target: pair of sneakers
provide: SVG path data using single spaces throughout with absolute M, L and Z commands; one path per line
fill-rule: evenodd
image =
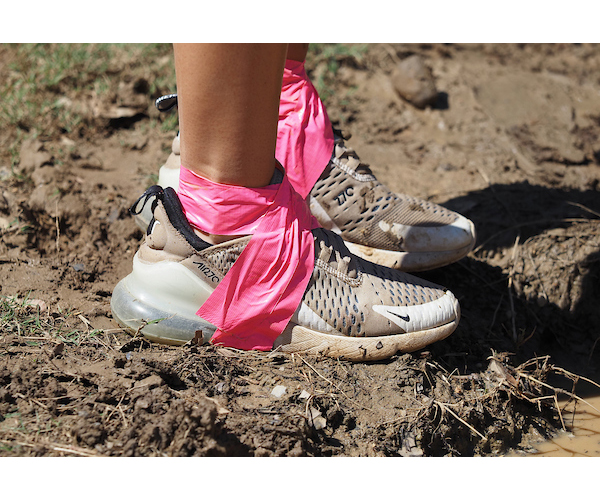
M 309 195 L 311 211 L 324 227 L 313 230 L 315 245 L 314 270 L 301 302 L 285 330 L 275 341 L 273 348 L 283 352 L 317 354 L 357 361 L 368 361 L 388 358 L 398 352 L 413 352 L 448 336 L 456 329 L 460 316 L 458 300 L 447 289 L 406 273 L 430 269 L 449 264 L 467 255 L 475 243 L 475 231 L 471 221 L 438 205 L 404 195 L 392 194 L 346 144 L 341 134 L 337 134 L 331 160 Z M 187 221 L 173 186 L 178 186 L 179 141 L 176 137 L 170 157 L 160 170 L 159 185 L 148 189 L 131 207 L 138 224 L 146 229 L 144 240 L 134 258 L 132 273 L 118 283 L 113 292 L 111 304 L 114 319 L 127 330 L 141 333 L 150 340 L 170 344 L 182 344 L 194 339 L 209 343 L 216 327 L 195 314 L 235 262 L 252 236 L 241 237 L 213 246 L 200 238 Z

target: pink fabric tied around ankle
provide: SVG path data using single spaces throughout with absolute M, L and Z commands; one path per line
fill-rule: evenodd
M 181 166 L 180 173 L 179 196 L 187 218 L 194 227 L 211 234 L 232 235 L 253 235 L 242 253 L 197 314 L 219 328 L 212 339 L 213 343 L 246 350 L 270 350 L 275 339 L 283 332 L 301 301 L 314 267 L 314 240 L 310 230 L 320 226 L 310 212 L 305 201 L 294 189 L 285 175 L 281 184 L 270 185 L 262 188 L 249 188 L 212 182 Z
M 278 133 L 275 157 L 285 168 L 290 181 L 294 188 L 305 200 L 331 158 L 334 142 L 332 126 L 322 102 L 315 88 L 308 78 L 305 70 L 304 63 L 288 59 L 285 64 L 279 110 Z

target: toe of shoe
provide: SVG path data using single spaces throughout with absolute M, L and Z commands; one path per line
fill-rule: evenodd
M 458 322 L 460 315 L 460 309 L 458 301 L 451 291 L 446 291 L 443 295 L 432 301 L 420 304 L 407 306 L 389 305 L 373 305 L 372 308 L 374 312 L 388 320 L 388 328 L 397 329 L 405 333 L 424 331 L 454 322 Z
M 457 214 L 456 218 L 452 223 L 440 225 L 418 225 L 406 227 L 403 232 L 402 238 L 405 251 L 412 252 L 440 252 L 456 250 L 473 247 L 475 240 L 475 229 L 473 223 L 467 218 Z

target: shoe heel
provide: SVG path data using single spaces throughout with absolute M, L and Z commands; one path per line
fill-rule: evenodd
M 199 289 L 182 265 L 168 262 L 166 266 L 142 264 L 136 256 L 134 258 L 134 271 L 116 285 L 111 298 L 111 306 L 113 317 L 121 327 L 133 333 L 139 332 L 149 340 L 167 344 L 180 345 L 193 339 L 197 332 L 202 332 L 203 341 L 208 343 L 216 330 L 216 326 L 204 320 L 195 314 L 211 291 Z M 172 287 L 161 290 L 159 286 L 161 282 L 176 283 L 177 293 L 173 293 Z

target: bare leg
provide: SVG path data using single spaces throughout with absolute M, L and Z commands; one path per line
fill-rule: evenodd
M 275 166 L 275 151 L 280 93 L 287 48 L 286 44 L 175 44 L 174 48 L 178 93 L 182 165 L 198 174 L 215 182 L 250 187 L 265 187 L 271 180 Z
M 308 43 L 304 44 L 295 43 L 293 44 L 289 44 L 286 58 L 289 59 L 301 62 L 305 60 L 307 53 L 309 45 Z

